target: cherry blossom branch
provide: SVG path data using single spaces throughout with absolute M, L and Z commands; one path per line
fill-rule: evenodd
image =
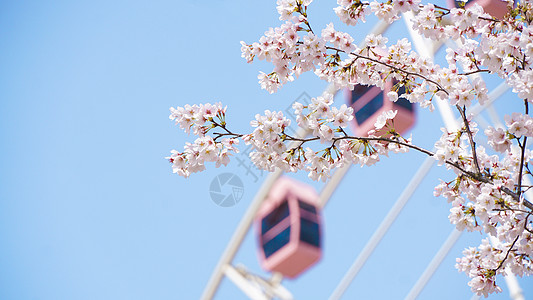
M 386 138 L 382 137 L 361 137 L 351 136 L 347 135 L 345 131 L 341 129 L 344 136 L 336 137 L 332 138 L 332 144 L 336 144 L 334 143 L 341 140 L 354 140 L 367 142 L 370 141 L 378 141 L 383 142 L 392 143 L 410 148 L 416 150 L 429 156 L 435 156 L 435 153 L 421 147 L 401 141 L 397 139 Z M 314 141 L 319 140 L 319 137 L 305 138 L 298 138 L 290 136 L 285 134 L 284 139 L 290 141 L 298 141 L 303 142 L 299 146 L 291 149 L 292 150 L 301 147 L 303 143 Z M 451 162 L 448 162 L 455 167 L 460 168 L 458 165 Z
M 520 237 L 520 233 L 519 233 L 514 240 L 511 245 L 508 249 L 505 256 L 496 268 L 491 270 L 494 272 L 498 271 L 504 264 L 504 263 L 507 259 L 514 246 Z M 525 230 L 529 232 L 531 231 L 527 229 L 528 222 L 528 218 L 530 217 L 533 212 L 529 212 L 524 221 L 524 230 Z
M 466 170 L 456 163 L 451 161 L 446 161 L 446 163 L 456 168 L 464 174 L 473 179 L 477 181 L 493 185 L 494 183 L 480 173 L 474 173 Z M 503 186 L 498 188 L 506 194 L 512 197 L 514 201 L 520 202 L 520 196 L 516 193 L 509 189 L 509 188 Z M 533 204 L 527 200 L 523 198 L 524 202 L 523 205 L 532 210 L 533 210 Z
M 394 66 L 378 60 L 370 57 L 353 52 L 348 53 L 355 56 L 359 59 L 365 59 L 376 63 L 387 67 L 395 71 L 406 74 L 408 76 L 413 76 L 418 77 L 437 86 L 438 90 L 436 91 L 442 91 L 447 94 L 449 94 L 440 84 L 435 81 L 430 79 L 423 75 L 413 72 L 408 71 Z M 328 46 L 327 45 L 325 49 L 334 50 L 338 52 L 346 53 L 346 52 L 340 49 L 334 47 Z M 355 59 L 351 64 L 346 67 L 352 66 L 355 61 Z
M 347 139 L 351 140 L 368 141 L 379 141 L 384 142 L 393 143 L 416 150 L 429 156 L 434 157 L 435 153 L 421 147 L 394 139 L 379 137 L 359 137 L 349 136 L 345 135 L 345 136 L 333 138 L 333 144 L 337 141 Z M 446 159 L 445 163 L 456 168 L 464 174 L 473 179 L 484 183 L 491 184 L 495 184 L 490 180 L 481 174 L 479 167 L 477 174 L 466 170 L 457 163 Z M 307 138 L 299 138 L 289 137 L 288 141 L 289 140 L 299 141 L 303 142 L 297 147 L 290 150 L 293 150 L 299 148 L 305 143 L 307 142 L 319 140 L 319 137 Z M 500 190 L 512 197 L 515 201 L 520 202 L 520 195 L 507 188 L 502 186 Z M 525 206 L 533 211 L 533 204 L 524 198 L 524 206 Z M 474 153 L 475 151 L 475 145 L 474 147 Z
M 434 7 L 438 9 L 445 11 L 443 12 L 448 12 L 449 14 L 450 10 L 451 9 L 444 7 L 440 6 L 436 4 L 433 4 Z M 420 7 L 423 7 L 423 5 L 420 5 Z
M 435 85 L 439 89 L 436 91 L 442 91 L 446 93 L 447 94 L 449 94 L 442 86 L 435 81 L 430 79 L 423 75 L 405 70 L 399 68 L 372 58 L 357 54 L 352 52 L 351 54 L 352 54 L 359 58 L 363 58 L 383 65 L 388 67 L 394 70 L 405 74 L 408 76 L 414 76 L 422 78 L 422 79 Z
M 416 150 L 429 156 L 434 157 L 435 153 L 421 147 L 396 140 L 387 138 L 379 137 L 362 137 L 345 136 L 332 139 L 335 141 L 344 139 L 348 139 L 364 141 L 378 141 L 394 143 L 403 146 Z M 487 178 L 482 175 L 481 172 L 475 173 L 468 171 L 461 167 L 458 163 L 447 160 L 446 159 L 445 163 L 456 168 L 464 174 L 473 179 L 484 183 L 491 184 L 495 184 Z M 521 197 L 516 193 L 506 187 L 500 187 L 501 191 L 502 191 L 510 196 L 519 203 Z M 294 138 L 294 140 L 305 142 L 319 140 L 318 136 L 313 138 L 305 139 L 298 139 Z M 524 206 L 525 206 L 533 211 L 533 204 L 524 198 Z
M 461 73 L 457 75 L 464 75 L 466 76 L 478 73 L 487 72 L 487 73 L 491 73 L 491 71 L 487 69 L 477 69 L 479 70 L 469 71 L 471 72 Z
M 518 212 L 529 214 L 532 214 L 533 212 L 520 209 L 514 208 L 494 208 L 493 211 L 503 212 L 507 211 Z
M 507 259 L 509 255 L 512 250 L 512 249 L 518 240 L 520 236 L 520 234 L 518 234 L 511 245 L 508 249 L 505 256 L 499 264 L 495 269 L 491 269 L 494 273 L 500 269 L 503 265 L 504 263 Z
M 200 158 L 207 155 L 207 161 L 217 161 L 217 163 L 228 163 L 227 151 L 237 151 L 234 146 L 236 138 L 254 139 L 253 135 L 248 135 L 236 133 L 227 128 L 225 120 L 225 111 L 220 104 L 212 105 L 207 104 L 199 106 L 171 109 L 172 113 L 170 117 L 180 124 L 181 128 L 188 130 L 192 128 L 194 133 L 203 136 L 182 153 L 175 151 L 170 158 L 175 167 L 175 171 L 187 177 L 189 170 L 186 165 L 190 158 L 196 164 L 192 169 L 202 170 L 203 164 Z M 335 137 L 331 128 L 323 123 L 320 128 L 319 135 L 330 135 L 331 145 L 327 150 L 325 154 L 332 150 L 336 150 L 336 143 L 343 140 L 351 140 L 366 143 L 371 141 L 389 143 L 416 150 L 429 156 L 435 157 L 436 153 L 402 140 L 392 127 L 387 134 L 392 134 L 394 138 L 369 136 L 363 137 L 349 136 L 340 125 L 338 131 L 344 135 Z M 256 120 L 251 123 L 255 126 L 261 126 L 258 132 L 275 132 L 280 129 L 280 134 L 275 135 L 282 141 L 299 141 L 300 145 L 288 151 L 292 153 L 297 149 L 301 149 L 305 143 L 325 138 L 317 136 L 309 138 L 297 138 L 286 134 L 284 129 L 290 124 L 281 113 L 275 113 L 267 111 L 267 116 L 256 116 Z M 473 180 L 493 185 L 492 180 L 482 174 L 477 161 L 477 152 L 471 131 L 466 117 L 465 108 L 458 107 L 465 122 L 465 126 L 472 146 L 473 159 L 476 166 L 476 172 L 468 171 L 459 163 L 445 158 L 443 162 L 455 168 Z M 312 107 L 308 107 L 312 114 L 328 114 L 337 110 L 340 115 L 331 117 L 344 126 L 353 117 L 351 108 L 349 109 L 344 105 L 340 111 L 335 108 L 328 108 L 331 100 L 322 98 L 313 101 Z M 519 193 L 515 193 L 503 185 L 499 189 L 518 202 L 522 201 L 519 187 Z M 394 119 L 395 113 L 391 115 L 387 113 L 383 119 L 375 124 L 381 129 L 387 123 L 386 119 Z M 204 133 L 216 128 L 220 128 L 225 132 L 213 132 L 214 138 L 210 141 Z M 304 106 L 297 104 L 294 111 L 300 117 Z M 528 201 L 524 199 L 523 204 L 533 211 L 533 205 Z M 216 143 L 222 145 L 221 150 L 216 150 Z M 213 151 L 219 151 L 219 157 L 214 156 Z M 227 137 L 231 139 L 223 139 L 221 143 L 217 140 L 223 137 Z M 206 149 L 210 149 L 208 154 L 201 154 Z M 524 151 L 526 145 L 520 145 Z M 525 165 L 522 157 L 521 166 Z M 517 186 L 521 187 L 521 180 Z
M 244 135 L 242 134 L 237 134 L 232 132 L 225 127 L 227 126 L 218 123 L 212 119 L 210 121 L 216 126 L 213 128 L 219 127 L 223 129 L 227 133 L 212 133 L 216 135 L 217 135 L 214 139 L 215 142 L 218 138 L 226 136 L 230 136 L 234 138 L 240 138 Z

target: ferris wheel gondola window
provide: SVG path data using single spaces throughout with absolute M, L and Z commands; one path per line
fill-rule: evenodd
M 288 244 L 290 240 L 291 228 L 290 226 L 285 229 L 275 236 L 270 240 L 263 244 L 264 254 L 265 252 L 265 257 L 267 258 L 287 244 Z
M 316 214 L 317 212 L 316 206 L 312 205 L 309 204 L 303 201 L 299 200 L 298 203 L 300 208 L 311 213 Z
M 300 239 L 301 241 L 317 247 L 320 247 L 320 238 L 318 233 L 319 231 L 319 227 L 318 223 L 305 218 L 301 218 L 300 221 Z
M 262 230 L 261 234 L 263 235 L 270 230 L 276 225 L 289 216 L 289 209 L 288 202 L 284 202 L 282 203 L 272 211 L 272 212 L 262 219 L 261 230 Z
M 355 113 L 355 117 L 359 123 L 363 123 L 367 120 L 377 111 L 383 106 L 383 93 L 378 93 L 374 98 L 364 105 L 361 109 L 356 112 Z
M 399 133 L 402 134 L 412 127 L 415 121 L 415 109 L 413 104 L 400 95 L 406 94 L 406 88 L 394 81 L 387 81 L 384 85 L 383 90 L 376 86 L 371 87 L 364 85 L 355 85 L 352 91 L 347 90 L 347 103 L 353 110 L 353 119 L 351 123 L 352 130 L 356 135 L 363 136 L 368 136 L 369 131 L 374 130 L 374 125 L 380 115 L 389 110 L 396 110 L 397 112 L 393 122 L 395 130 Z M 385 97 L 391 90 L 396 90 L 400 98 L 395 102 L 391 101 Z

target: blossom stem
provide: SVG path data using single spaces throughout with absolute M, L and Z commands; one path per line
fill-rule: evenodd
M 514 246 L 518 240 L 520 236 L 520 234 L 519 233 L 511 245 L 508 249 L 505 256 L 501 262 L 499 263 L 498 267 L 492 270 L 492 271 L 496 272 L 498 270 L 502 267 L 504 263 L 507 259 L 509 255 L 509 254 Z M 527 225 L 527 222 L 526 223 Z
M 463 120 L 472 150 L 472 153 L 475 166 L 478 174 L 481 174 L 481 170 L 479 164 L 477 156 L 476 148 L 476 144 L 474 140 L 473 139 L 473 135 L 470 129 L 468 119 L 467 121 L 466 112 L 466 107 L 463 106 L 462 108 L 458 105 L 456 105 L 456 107 L 460 113 Z
M 222 125 L 213 120 L 210 121 L 215 125 L 215 128 L 218 127 L 222 128 L 227 133 L 212 133 L 216 135 L 218 135 L 212 140 L 216 141 L 219 138 L 225 136 L 231 136 L 237 138 L 239 138 L 243 136 L 243 134 L 238 134 L 234 133 L 227 129 L 225 125 Z
M 487 69 L 479 69 L 474 71 L 463 73 L 457 74 L 460 75 L 464 75 L 466 76 L 478 73 L 485 72 L 491 73 L 491 71 Z
M 518 143 L 521 149 L 521 155 L 520 168 L 519 168 L 517 192 L 520 197 L 522 193 L 522 184 L 523 172 L 525 156 L 525 152 L 527 143 L 527 136 L 524 136 L 523 142 L 522 144 Z M 529 111 L 528 101 L 524 99 L 525 109 L 525 114 L 528 115 Z

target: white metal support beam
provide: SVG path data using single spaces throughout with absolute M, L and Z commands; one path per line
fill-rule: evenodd
M 436 270 L 440 265 L 448 253 L 452 248 L 455 244 L 463 232 L 458 230 L 454 228 L 448 237 L 446 241 L 439 250 L 416 283 L 406 297 L 405 300 L 412 300 L 416 299 Z
M 340 299 L 353 280 L 359 272 L 382 239 L 401 211 L 423 179 L 430 170 L 436 160 L 431 157 L 427 157 L 419 169 L 400 196 L 365 246 L 338 285 L 332 294 L 329 299 L 334 300 Z
M 269 280 L 263 278 L 249 272 L 242 266 L 234 267 L 228 264 L 224 269 L 224 274 L 252 300 L 269 300 L 273 298 L 284 300 L 292 300 L 294 299 L 291 293 L 281 285 L 282 274 L 276 273 L 275 274 L 280 276 L 274 276 Z
M 234 267 L 230 265 L 226 265 L 223 269 L 224 275 L 227 277 L 252 300 L 270 300 L 270 297 L 267 297 L 263 292 L 261 288 L 256 285 L 252 285 L 250 281 L 241 273 L 237 271 Z

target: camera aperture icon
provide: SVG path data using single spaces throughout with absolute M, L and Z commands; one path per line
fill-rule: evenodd
M 230 207 L 236 205 L 241 199 L 243 195 L 244 191 L 243 183 L 241 179 L 236 175 L 232 173 L 222 173 L 214 178 L 211 182 L 209 190 L 211 198 L 215 204 L 224 207 Z

